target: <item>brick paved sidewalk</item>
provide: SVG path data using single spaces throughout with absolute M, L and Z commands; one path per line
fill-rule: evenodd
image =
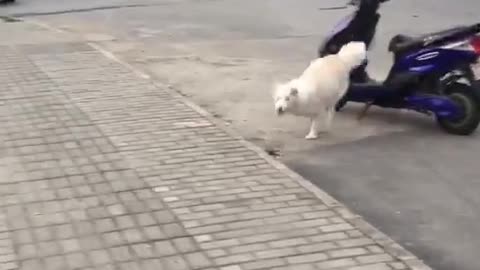
M 208 117 L 171 92 L 135 75 L 132 71 L 84 43 L 33 43 L 0 47 L 0 141 L 0 269 L 64 270 L 69 269 L 149 269 L 160 270 L 205 269 L 241 270 L 262 269 L 332 269 L 377 270 L 428 269 L 414 257 L 338 205 L 327 205 L 290 173 L 248 144 L 217 125 Z

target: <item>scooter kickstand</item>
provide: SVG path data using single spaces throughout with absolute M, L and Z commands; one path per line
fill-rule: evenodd
M 358 114 L 357 119 L 359 121 L 364 118 L 366 114 L 369 109 L 373 104 L 373 101 L 369 101 L 371 102 L 366 103 L 362 111 Z

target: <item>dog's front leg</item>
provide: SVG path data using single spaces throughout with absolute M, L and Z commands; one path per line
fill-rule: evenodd
M 318 132 L 319 124 L 318 117 L 313 117 L 315 118 L 311 118 L 311 124 L 309 133 L 307 134 L 305 138 L 308 140 L 318 139 Z

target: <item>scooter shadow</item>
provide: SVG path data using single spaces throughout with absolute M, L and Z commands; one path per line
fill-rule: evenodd
M 369 125 L 381 125 L 396 126 L 400 127 L 404 130 L 408 130 L 410 132 L 418 133 L 428 135 L 436 135 L 444 133 L 437 125 L 435 117 L 432 115 L 421 114 L 410 110 L 402 109 L 392 109 L 377 107 L 371 107 L 363 118 L 359 120 L 357 119 L 364 106 L 363 104 L 353 103 L 348 104 L 338 113 L 352 119 L 358 120 L 360 125 L 363 123 Z

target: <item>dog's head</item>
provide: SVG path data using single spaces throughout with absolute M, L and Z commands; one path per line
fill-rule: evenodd
M 282 84 L 275 84 L 273 96 L 274 100 L 275 111 L 278 115 L 282 115 L 290 110 L 295 106 L 298 96 L 298 88 L 296 85 L 295 80 L 290 81 L 290 82 Z

